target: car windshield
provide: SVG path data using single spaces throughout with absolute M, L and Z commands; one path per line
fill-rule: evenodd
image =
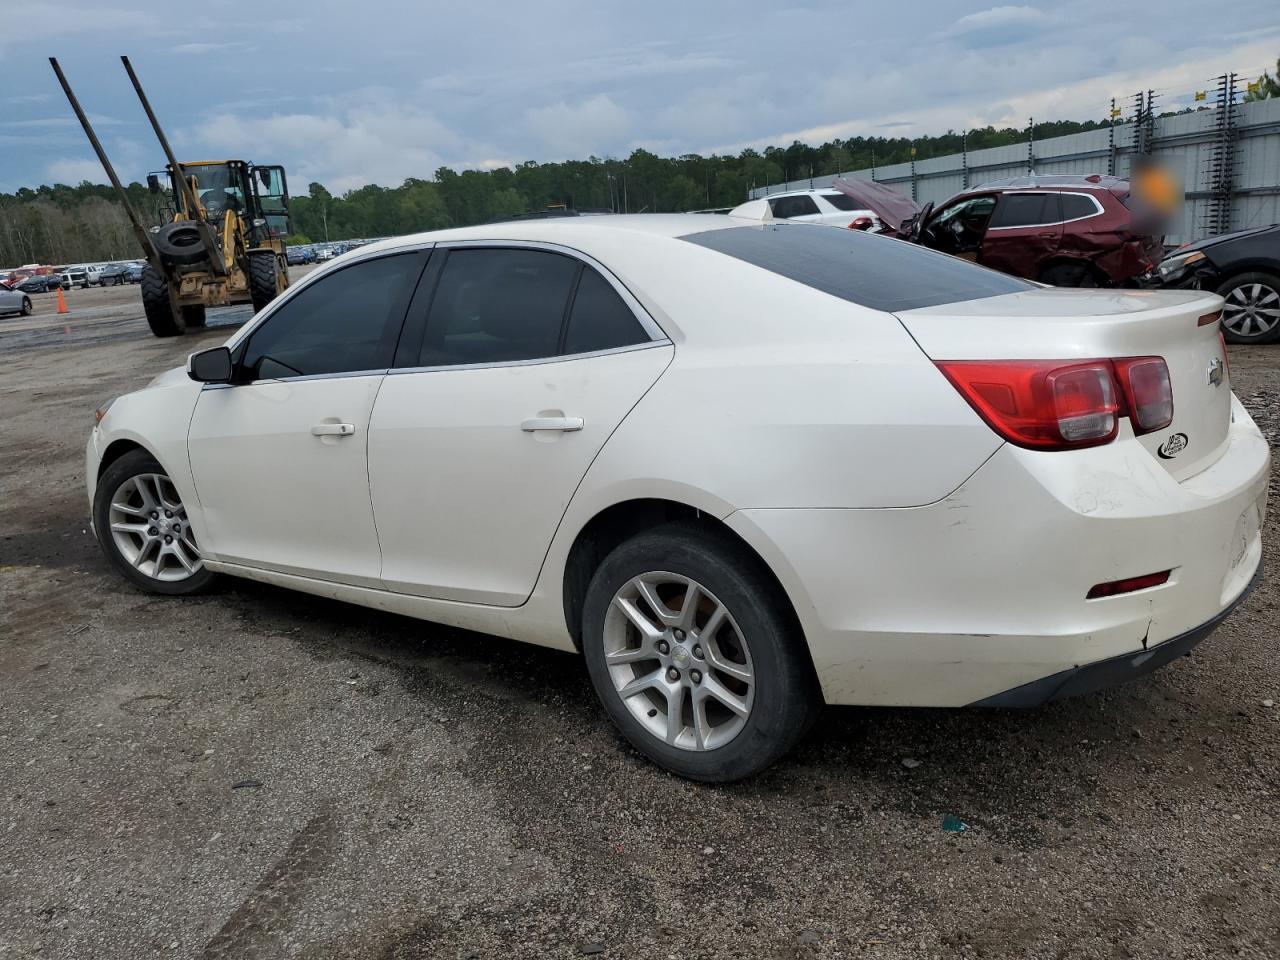
M 758 226 L 725 228 L 687 235 L 681 239 L 731 256 L 845 300 L 874 309 L 892 312 L 1003 295 L 1035 289 L 1034 284 L 903 241 L 825 226 L 777 223 Z

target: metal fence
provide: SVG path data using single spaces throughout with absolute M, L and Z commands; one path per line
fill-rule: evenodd
M 1133 157 L 1146 154 L 1181 173 L 1186 195 L 1182 217 L 1171 225 L 1165 242 L 1183 243 L 1219 233 L 1280 222 L 1280 99 L 1239 103 L 1229 80 L 1216 92 L 1214 108 L 1163 117 L 1144 116 L 1106 128 L 1043 140 L 848 172 L 838 176 L 865 178 L 892 185 L 921 202 L 940 202 L 970 186 L 1029 173 L 1088 175 L 1098 173 L 1127 177 Z M 751 190 L 752 199 L 783 191 L 831 186 L 837 176 L 822 176 Z

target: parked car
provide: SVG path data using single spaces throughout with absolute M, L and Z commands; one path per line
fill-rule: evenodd
M 24 278 L 11 285 L 16 289 L 26 293 L 47 293 L 60 287 L 60 276 L 56 274 L 40 274 Z
M 0 314 L 20 314 L 24 316 L 32 314 L 32 302 L 29 295 L 14 286 L 10 287 L 9 283 L 0 282 Z
M 130 283 L 141 283 L 143 273 L 145 266 L 145 262 L 132 262 L 127 265 L 126 281 Z
M 882 227 L 880 219 L 871 209 L 861 208 L 848 196 L 834 189 L 814 189 L 771 194 L 763 198 L 769 206 L 772 217 L 776 219 L 786 219 L 862 229 L 879 232 Z M 739 208 L 734 208 L 729 215 L 734 215 Z
M 1270 343 L 1280 338 L 1280 224 L 1222 235 L 1186 245 L 1170 253 L 1148 277 L 1149 285 L 1170 288 L 1211 290 L 1225 298 L 1221 326 L 1226 340 L 1236 343 Z
M 993 182 L 961 192 L 936 207 L 929 203 L 922 207 L 900 194 L 891 209 L 884 206 L 886 186 L 859 180 L 839 180 L 835 187 L 878 213 L 891 234 L 1017 276 L 1057 286 L 1134 286 L 1163 256 L 1162 237 L 1146 232 L 1131 207 L 1129 182 L 1112 177 L 1092 176 L 1031 176 Z
M 61 284 L 64 289 L 70 289 L 77 286 L 83 289 L 87 289 L 90 285 L 87 272 L 85 267 L 69 267 L 61 274 Z
M 330 244 L 316 248 L 315 252 L 316 262 L 325 262 L 332 259 L 338 255 L 336 248 Z
M 157 594 L 193 594 L 223 573 L 581 653 L 604 709 L 638 750 L 674 772 L 708 782 L 748 776 L 785 754 L 827 704 L 1030 706 L 1135 676 L 1186 653 L 1240 601 L 1258 576 L 1270 465 L 1268 444 L 1230 389 L 1218 331 L 1196 321 L 1221 309 L 1220 297 L 1196 291 L 1058 291 L 903 242 L 816 225 L 676 214 L 542 220 L 428 233 L 370 246 L 295 283 L 227 341 L 99 409 L 86 454 L 94 530 L 110 563 L 134 585 Z
M 91 285 L 101 285 L 100 280 L 102 272 L 106 268 L 107 264 L 94 264 L 85 266 L 86 277 Z
M 315 253 L 308 247 L 294 246 L 288 248 L 286 255 L 288 265 L 301 265 L 315 262 L 316 258 Z
M 114 263 L 106 266 L 99 272 L 97 281 L 100 286 L 121 285 L 127 282 L 130 268 L 130 264 Z

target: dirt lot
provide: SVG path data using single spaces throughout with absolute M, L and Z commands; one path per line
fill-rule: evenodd
M 1024 713 L 832 708 L 793 757 L 749 784 L 704 788 L 664 775 L 625 747 L 601 713 L 577 658 L 236 581 L 196 601 L 143 596 L 108 570 L 88 530 L 81 458 L 94 407 L 225 336 L 225 329 L 165 342 L 149 336 L 134 287 L 67 294 L 73 313 L 59 318 L 42 295 L 36 317 L 0 321 L 0 856 L 0 957 L 403 958 L 604 957 L 1276 957 L 1280 944 L 1280 664 L 1277 657 L 1277 530 L 1273 503 L 1265 584 L 1196 654 L 1125 688 Z M 1276 440 L 1280 347 L 1232 351 L 1233 384 Z M 948 814 L 969 825 L 961 834 L 942 829 Z

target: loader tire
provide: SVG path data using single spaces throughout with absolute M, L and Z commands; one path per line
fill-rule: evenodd
M 193 222 L 173 222 L 162 227 L 153 237 L 153 242 L 163 261 L 170 264 L 183 265 L 192 265 L 206 262 L 209 258 L 201 237 L 199 228 Z
M 186 321 L 178 316 L 170 303 L 168 285 L 164 279 L 149 262 L 143 269 L 140 283 L 141 295 L 147 322 L 153 334 L 157 337 L 169 337 L 181 335 L 186 332 Z
M 278 292 L 278 268 L 276 254 L 272 251 L 251 251 L 248 256 L 249 285 L 253 308 L 255 313 L 259 312 L 274 299 Z

